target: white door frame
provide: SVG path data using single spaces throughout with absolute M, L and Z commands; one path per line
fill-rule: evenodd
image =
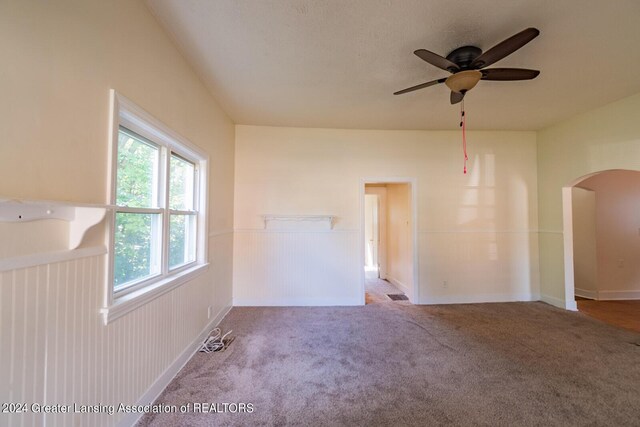
M 605 169 L 584 175 L 575 179 L 562 188 L 562 204 L 563 226 L 564 273 L 565 309 L 575 311 L 577 311 L 577 304 L 575 298 L 574 256 L 573 245 L 573 235 L 572 188 L 588 178 L 606 172 L 623 170 L 632 171 L 638 171 L 633 169 Z
M 365 305 L 365 274 L 364 270 L 365 252 L 364 244 L 365 236 L 365 205 L 364 200 L 366 184 L 409 184 L 411 192 L 412 228 L 413 256 L 413 295 L 411 301 L 414 304 L 420 304 L 419 292 L 418 245 L 418 219 L 417 190 L 417 179 L 410 177 L 368 177 L 361 178 L 359 188 L 360 222 L 359 245 L 360 247 L 359 268 L 361 280 L 360 293 L 360 304 Z
M 577 304 L 575 298 L 574 265 L 573 236 L 573 211 L 572 190 L 573 186 L 564 186 L 562 190 L 563 222 L 563 237 L 564 259 L 565 302 L 565 310 L 577 311 Z
M 563 241 L 564 265 L 564 309 L 572 311 L 578 311 L 577 304 L 575 297 L 574 249 L 573 248 L 574 241 L 573 224 L 573 194 L 572 190 L 576 185 L 590 177 L 606 171 L 600 171 L 585 175 L 574 180 L 562 188 Z
M 572 188 L 586 179 L 606 171 L 602 171 L 594 172 L 580 177 L 573 180 L 562 188 L 562 192 L 563 238 L 564 268 L 564 306 L 565 310 L 578 311 L 575 297 L 574 256 L 573 245 L 574 238 L 573 234 L 573 211 Z

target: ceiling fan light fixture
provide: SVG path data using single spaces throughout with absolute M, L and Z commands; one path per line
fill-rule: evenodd
M 446 79 L 445 84 L 454 92 L 461 93 L 465 93 L 473 88 L 479 82 L 482 77 L 482 73 L 477 70 L 467 70 L 456 73 L 450 76 Z

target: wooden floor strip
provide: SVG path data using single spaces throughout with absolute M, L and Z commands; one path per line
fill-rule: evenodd
M 634 331 L 640 333 L 640 300 L 603 301 L 599 301 L 582 299 L 577 299 L 578 310 L 583 313 L 609 324 Z

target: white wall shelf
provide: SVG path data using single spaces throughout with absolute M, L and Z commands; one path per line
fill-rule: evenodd
M 68 249 L 72 250 L 76 248 L 80 245 L 85 234 L 88 229 L 102 221 L 109 206 L 89 205 L 80 205 L 61 202 L 6 199 L 0 199 L 0 222 L 26 222 L 51 219 L 63 220 L 69 222 L 69 232 Z
M 282 215 L 266 214 L 261 216 L 264 222 L 264 228 L 270 230 L 332 230 L 336 216 L 330 215 Z

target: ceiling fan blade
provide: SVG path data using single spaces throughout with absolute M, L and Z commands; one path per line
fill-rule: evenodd
M 539 35 L 539 30 L 535 28 L 528 28 L 501 42 L 482 54 L 473 61 L 471 68 L 479 69 L 490 65 L 502 59 L 519 49 Z
M 541 71 L 528 69 L 510 68 L 495 68 L 491 69 L 486 69 L 481 71 L 482 75 L 482 80 L 505 81 L 528 80 L 533 79 L 539 75 Z
M 462 101 L 465 95 L 465 94 L 457 92 L 453 92 L 452 90 L 450 97 L 451 104 L 456 104 Z
M 420 49 L 413 52 L 416 55 L 425 61 L 433 65 L 446 71 L 453 72 L 459 70 L 459 66 L 453 62 L 439 55 L 424 49 Z
M 398 95 L 428 87 L 437 84 L 442 83 L 446 81 L 446 78 L 442 78 L 440 79 L 439 79 L 428 82 L 414 86 L 395 92 L 394 91 L 394 95 Z

